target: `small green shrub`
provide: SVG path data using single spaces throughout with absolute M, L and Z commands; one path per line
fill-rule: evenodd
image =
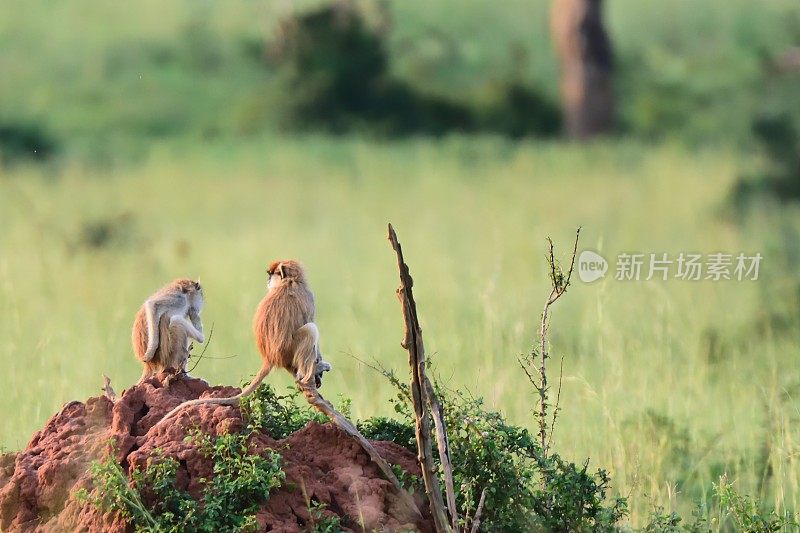
M 250 430 L 259 431 L 266 430 L 272 438 L 279 440 L 285 438 L 306 425 L 310 421 L 321 423 L 327 422 L 327 418 L 303 401 L 303 406 L 297 404 L 300 393 L 295 387 L 290 387 L 287 394 L 278 396 L 270 385 L 262 383 L 252 394 L 240 400 L 242 414 L 247 423 Z
M 437 385 L 437 393 L 444 406 L 453 470 L 459 516 L 463 519 L 474 516 L 482 490 L 487 490 L 480 528 L 485 531 L 521 531 L 541 530 L 564 531 L 611 531 L 627 512 L 625 498 L 608 499 L 610 480 L 607 472 L 601 469 L 593 473 L 588 471 L 588 461 L 580 467 L 553 454 L 544 458 L 538 445 L 527 430 L 507 423 L 501 414 L 486 409 L 482 399 L 469 397 L 457 392 L 450 392 Z M 414 444 L 414 419 L 409 406 L 406 386 L 387 373 L 387 377 L 400 390 L 394 406 L 400 420 L 375 418 L 360 422 L 358 426 L 372 437 L 392 441 L 407 447 Z
M 406 423 L 387 417 L 374 417 L 357 423 L 358 430 L 368 439 L 375 440 L 390 441 L 398 444 L 412 451 L 416 452 L 417 447 L 416 443 L 415 430 L 413 424 Z
M 751 126 L 752 134 L 764 158 L 764 167 L 759 175 L 739 180 L 733 190 L 733 199 L 736 205 L 741 207 L 751 195 L 768 193 L 784 201 L 800 199 L 800 133 L 794 117 L 788 112 L 763 113 L 754 119 Z
M 676 512 L 665 513 L 663 507 L 658 507 L 652 512 L 650 521 L 642 530 L 643 533 L 680 533 L 684 530 L 681 524 L 682 519 Z
M 325 515 L 324 512 L 328 507 L 324 502 L 314 501 L 310 501 L 308 509 L 309 510 L 311 526 L 310 533 L 339 533 L 343 531 L 340 517 L 335 515 Z
M 391 465 L 391 469 L 397 478 L 400 484 L 403 488 L 412 492 L 421 491 L 419 492 L 424 492 L 424 484 L 422 478 L 408 472 L 398 465 Z
M 283 483 L 285 475 L 280 466 L 280 455 L 270 451 L 266 457 L 249 454 L 246 434 L 227 434 L 214 438 L 196 431 L 186 437 L 196 443 L 201 454 L 211 459 L 213 466 L 213 478 L 200 480 L 204 484 L 202 500 L 198 501 L 185 492 L 176 487 L 177 475 L 180 464 L 175 458 L 156 455 L 148 459 L 144 470 L 132 469 L 129 480 L 122 468 L 111 455 L 103 461 L 91 465 L 92 480 L 96 490 L 90 493 L 84 490 L 77 494 L 77 498 L 87 501 L 102 511 L 116 510 L 139 532 L 177 533 L 185 531 L 209 532 L 255 531 L 257 527 L 255 512 L 268 497 L 270 491 Z
M 213 461 L 213 479 L 204 481 L 205 485 L 202 511 L 205 518 L 201 523 L 210 525 L 221 524 L 214 528 L 199 528 L 200 531 L 219 531 L 227 527 L 244 528 L 251 524 L 255 526 L 255 518 L 252 514 L 266 499 L 272 489 L 280 487 L 285 479 L 285 475 L 280 466 L 280 454 L 270 451 L 266 457 L 249 454 L 246 434 L 224 434 L 215 439 L 198 431 L 186 439 L 193 439 L 198 445 L 201 453 Z
M 640 530 L 644 533 L 707 533 L 710 529 L 705 516 L 705 510 L 701 508 L 697 509 L 694 514 L 694 520 L 691 522 L 685 522 L 676 512 L 666 513 L 663 507 L 659 506 L 653 510 L 650 520 L 646 526 Z
M 716 494 L 720 501 L 720 506 L 734 522 L 737 531 L 748 533 L 768 533 L 781 531 L 789 527 L 796 527 L 800 525 L 787 513 L 780 515 L 773 511 L 764 511 L 758 501 L 745 495 L 739 494 L 728 481 L 726 476 L 721 476 L 719 484 L 714 485 Z
M 133 242 L 135 235 L 135 216 L 130 212 L 124 212 L 120 214 L 85 220 L 81 223 L 80 230 L 74 245 L 78 247 L 95 250 L 99 250 L 114 247 L 122 247 Z
M 343 10 L 334 5 L 325 5 L 298 15 L 292 21 L 292 30 L 273 47 L 275 57 L 284 67 L 287 88 L 284 92 L 289 113 L 286 125 L 294 129 L 319 129 L 335 133 L 364 132 L 390 137 L 420 134 L 443 135 L 449 132 L 467 132 L 482 131 L 519 138 L 529 135 L 553 135 L 559 133 L 561 120 L 559 107 L 536 88 L 514 79 L 499 80 L 487 103 L 477 107 L 459 99 L 441 96 L 429 91 L 421 91 L 406 81 L 396 77 L 392 71 L 387 26 L 381 29 L 370 23 L 360 10 Z M 388 19 L 389 13 L 384 11 L 381 16 Z
M 90 471 L 95 490 L 90 492 L 85 489 L 78 490 L 75 495 L 78 501 L 86 502 L 91 504 L 101 511 L 116 511 L 133 525 L 137 531 L 155 530 L 159 524 L 158 520 L 150 511 L 142 499 L 136 480 L 140 475 L 133 476 L 137 471 L 132 472 L 132 478 L 130 482 L 121 467 L 114 458 L 112 453 L 105 460 L 93 462 L 90 466 Z M 155 475 L 148 466 L 145 476 Z M 175 460 L 168 457 L 163 462 L 167 463 Z

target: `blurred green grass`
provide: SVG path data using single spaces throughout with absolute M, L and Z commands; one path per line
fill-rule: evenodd
M 797 402 L 792 398 L 799 383 L 796 262 L 800 212 L 764 204 L 734 218 L 724 206 L 740 157 L 727 150 L 690 151 L 677 145 L 647 146 L 630 143 L 599 143 L 588 147 L 459 137 L 378 144 L 363 140 L 309 136 L 291 140 L 268 136 L 248 143 L 160 144 L 138 165 L 103 170 L 76 163 L 54 170 L 45 166 L 19 166 L 0 181 L 0 350 L 5 370 L 0 376 L 0 443 L 15 450 L 63 403 L 97 394 L 105 371 L 119 390 L 136 381 L 140 371 L 129 346 L 129 328 L 136 309 L 150 292 L 175 276 L 201 277 L 208 298 L 203 323 L 215 332 L 207 355 L 236 359 L 204 359 L 194 373 L 214 383 L 239 383 L 254 373 L 259 364 L 250 331 L 251 315 L 265 288 L 265 267 L 272 258 L 297 257 L 306 263 L 317 299 L 323 350 L 334 365 L 323 392 L 351 397 L 357 417 L 390 413 L 391 386 L 349 355 L 404 371 L 406 355 L 399 345 L 403 324 L 394 292 L 399 280 L 385 234 L 387 221 L 395 224 L 412 270 L 427 349 L 447 386 L 468 388 L 521 424 L 532 426 L 533 393 L 514 359 L 532 344 L 547 286 L 544 236 L 552 235 L 565 261 L 575 227 L 584 226 L 581 248 L 597 249 L 611 259 L 620 252 L 759 251 L 766 256 L 758 282 L 607 281 L 591 285 L 577 283 L 555 310 L 552 329 L 554 359 L 564 356 L 562 410 L 555 437 L 558 450 L 577 461 L 585 457 L 613 472 L 616 490 L 631 496 L 634 522 L 643 520 L 654 501 L 686 511 L 706 496 L 718 474 L 727 469 L 751 493 L 762 493 L 771 504 L 797 509 Z M 99 249 L 86 244 L 86 230 L 101 221 L 124 225 Z M 270 382 L 289 386 L 288 374 L 276 373 Z

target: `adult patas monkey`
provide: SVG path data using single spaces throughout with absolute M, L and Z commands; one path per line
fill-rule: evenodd
M 253 392 L 274 367 L 284 368 L 291 373 L 302 388 L 321 388 L 323 372 L 331 370 L 331 365 L 323 360 L 319 347 L 319 332 L 315 322 L 315 306 L 313 294 L 309 288 L 303 265 L 294 260 L 275 261 L 269 266 L 267 293 L 258 305 L 254 318 L 253 327 L 257 346 L 262 358 L 262 366 L 253 380 L 238 395 L 227 398 L 204 398 L 185 402 L 168 413 L 158 424 L 172 417 L 184 407 L 205 404 L 237 405 L 241 398 Z
M 148 298 L 137 312 L 132 329 L 132 342 L 135 355 L 144 363 L 144 370 L 139 382 L 153 375 L 168 369 L 184 373 L 189 354 L 190 338 L 203 343 L 202 323 L 200 317 L 204 301 L 202 288 L 198 282 L 187 279 L 176 279 Z
M 269 276 L 267 293 L 258 305 L 253 322 L 253 330 L 257 345 L 263 361 L 262 368 L 248 387 L 242 392 L 242 396 L 252 392 L 275 366 L 283 368 L 291 372 L 297 381 L 306 386 L 313 384 L 317 388 L 321 388 L 323 372 L 331 371 L 331 365 L 323 360 L 319 347 L 319 332 L 315 322 L 315 305 L 313 293 L 309 289 L 304 267 L 296 260 L 273 261 L 267 272 Z

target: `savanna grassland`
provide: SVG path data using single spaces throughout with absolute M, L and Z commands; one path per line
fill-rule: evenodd
M 792 2 L 727 2 L 610 2 L 609 19 L 623 61 L 644 68 L 627 70 L 619 111 L 628 134 L 583 146 L 552 139 L 511 140 L 489 135 L 377 139 L 367 135 L 289 134 L 280 129 L 281 76 L 252 57 L 279 10 L 279 5 L 158 3 L 148 5 L 18 3 L 0 22 L 0 117 L 4 123 L 36 124 L 58 147 L 48 160 L 14 160 L 0 170 L 0 446 L 17 450 L 63 403 L 97 394 L 105 372 L 118 390 L 136 381 L 141 370 L 130 348 L 129 328 L 137 308 L 153 290 L 176 276 L 200 277 L 208 301 L 202 317 L 211 343 L 193 373 L 215 384 L 237 384 L 253 375 L 259 364 L 249 324 L 264 289 L 269 260 L 297 256 L 309 267 L 324 352 L 333 365 L 322 393 L 351 397 L 356 417 L 391 413 L 392 386 L 355 358 L 405 370 L 396 263 L 386 239 L 386 222 L 395 224 L 411 269 L 427 349 L 443 384 L 472 391 L 518 424 L 533 428 L 534 392 L 515 360 L 536 341 L 540 311 L 548 291 L 545 236 L 553 237 L 560 260 L 567 261 L 576 227 L 583 226 L 579 249 L 592 249 L 613 260 L 618 253 L 759 252 L 764 256 L 758 281 L 577 281 L 555 308 L 552 325 L 553 368 L 563 355 L 563 386 L 554 446 L 564 457 L 610 470 L 615 493 L 629 497 L 631 524 L 642 524 L 656 505 L 689 516 L 697 504 L 710 504 L 712 485 L 726 472 L 740 490 L 779 510 L 800 510 L 800 368 L 799 321 L 800 207 L 764 197 L 736 208 L 730 197 L 738 179 L 763 163 L 748 143 L 749 119 L 760 108 L 758 56 L 795 41 L 789 22 L 800 18 Z M 520 67 L 526 79 L 554 98 L 557 86 L 546 31 L 545 1 L 487 7 L 480 3 L 397 2 L 391 44 L 398 52 L 393 71 L 428 92 L 456 92 L 479 104 L 491 81 Z M 426 39 L 431 27 L 443 28 L 454 43 L 455 60 L 437 39 Z M 509 48 L 520 41 L 529 49 L 522 68 L 509 59 Z M 277 372 L 269 382 L 289 387 L 289 376 Z

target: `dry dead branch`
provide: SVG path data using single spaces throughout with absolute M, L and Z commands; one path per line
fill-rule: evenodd
M 411 384 L 412 402 L 415 414 L 415 427 L 418 450 L 418 458 L 422 471 L 424 484 L 429 500 L 432 514 L 437 532 L 459 531 L 458 520 L 452 476 L 452 470 L 442 408 L 433 388 L 425 373 L 425 353 L 421 330 L 418 320 L 416 306 L 412 290 L 413 282 L 402 254 L 402 248 L 390 223 L 388 229 L 388 238 L 396 254 L 400 278 L 400 286 L 397 290 L 397 295 L 402 307 L 405 329 L 402 345 L 409 353 L 409 364 L 411 368 Z M 429 407 L 434 414 L 437 434 L 437 444 L 445 476 L 445 481 L 449 509 L 445 507 L 432 454 Z M 449 510 L 450 520 L 448 523 L 446 510 Z
M 117 401 L 117 395 L 111 385 L 110 379 L 107 375 L 103 374 L 103 387 L 101 387 L 105 397 L 113 403 Z

